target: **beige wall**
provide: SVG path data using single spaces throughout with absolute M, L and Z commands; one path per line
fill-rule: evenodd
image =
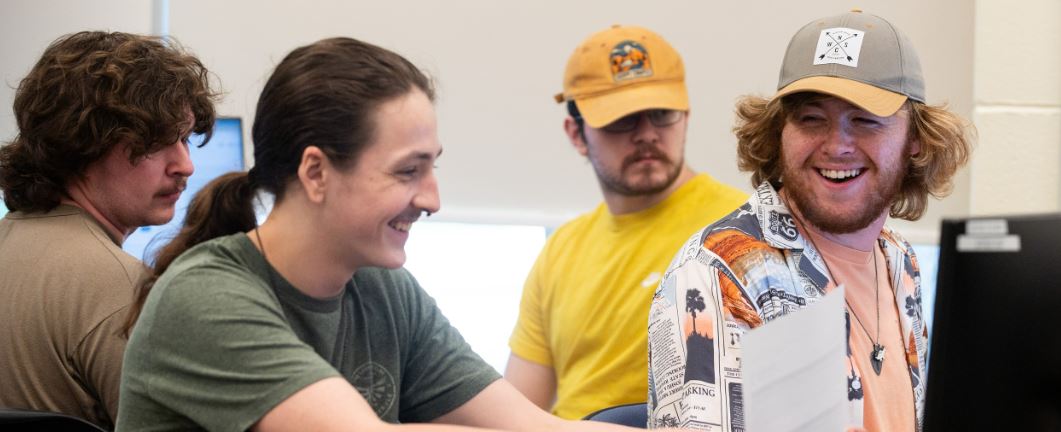
M 1054 212 L 1061 210 L 1061 75 L 1061 0 L 1030 0 L 1014 3 L 991 0 L 977 0 L 976 5 L 975 82 L 975 120 L 980 133 L 979 147 L 971 167 L 971 190 L 970 211 L 980 215 L 1021 213 Z
M 550 99 L 559 90 L 567 56 L 584 37 L 613 23 L 639 24 L 655 29 L 674 44 L 686 60 L 692 109 L 686 158 L 694 168 L 750 191 L 749 177 L 735 168 L 732 104 L 740 94 L 771 94 L 775 88 L 779 65 L 789 36 L 811 19 L 848 10 L 850 1 L 816 0 L 793 2 L 704 2 L 663 0 L 650 4 L 625 0 L 515 2 L 492 0 L 409 0 L 377 1 L 319 0 L 314 2 L 230 0 L 181 0 L 170 3 L 170 33 L 197 53 L 219 77 L 227 93 L 219 112 L 244 117 L 248 135 L 258 92 L 271 69 L 291 48 L 328 36 L 343 35 L 364 39 L 397 51 L 431 72 L 438 79 L 440 132 L 445 151 L 439 170 L 444 205 L 439 220 L 515 222 L 555 225 L 601 201 L 591 168 L 570 146 L 560 130 L 565 110 Z M 924 66 L 930 103 L 947 103 L 964 118 L 973 117 L 974 4 L 963 0 L 869 0 L 858 4 L 866 11 L 882 15 L 904 30 L 917 46 Z M 19 0 L 4 3 L 0 32 L 3 80 L 15 85 L 49 41 L 59 34 L 86 28 L 150 32 L 151 2 L 108 0 L 100 2 Z M 932 203 L 925 220 L 901 227 L 914 241 L 933 241 L 940 216 L 968 214 L 970 204 L 969 176 L 963 171 L 950 198 Z M 0 106 L 7 107 L 0 119 L 0 139 L 10 139 L 15 130 L 10 115 L 11 89 L 0 87 Z M 55 18 L 43 10 L 71 11 Z

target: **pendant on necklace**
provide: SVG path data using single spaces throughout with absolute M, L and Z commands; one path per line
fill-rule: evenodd
M 870 356 L 871 363 L 875 373 L 879 376 L 881 374 L 882 366 L 885 356 L 885 349 L 882 345 L 878 344 L 874 344 L 874 347 Z

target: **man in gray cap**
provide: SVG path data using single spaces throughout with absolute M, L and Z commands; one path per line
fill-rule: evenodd
M 792 38 L 783 61 L 777 93 L 770 99 L 746 97 L 738 101 L 736 133 L 740 169 L 751 172 L 757 192 L 736 212 L 692 236 L 673 261 L 652 303 L 649 320 L 649 406 L 653 426 L 679 425 L 711 431 L 744 431 L 740 339 L 744 332 L 816 302 L 837 286 L 845 286 L 848 344 L 845 362 L 851 427 L 888 431 L 912 431 L 920 428 L 923 408 L 926 329 L 921 316 L 919 267 L 910 244 L 884 224 L 888 216 L 914 221 L 924 215 L 928 194 L 939 198 L 949 193 L 952 175 L 967 161 L 970 151 L 965 122 L 944 108 L 926 105 L 920 63 L 910 41 L 885 19 L 856 11 L 809 22 Z

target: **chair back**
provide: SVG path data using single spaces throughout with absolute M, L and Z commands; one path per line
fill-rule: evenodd
M 584 417 L 584 420 L 589 420 L 615 424 L 638 428 L 647 428 L 648 416 L 647 407 L 647 403 L 641 402 L 610 407 L 599 410 Z
M 5 408 L 0 408 L 0 430 L 16 432 L 29 431 L 91 432 L 105 432 L 100 427 L 79 418 L 59 413 Z

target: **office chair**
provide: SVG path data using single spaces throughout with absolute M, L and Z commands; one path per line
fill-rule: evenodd
M 647 428 L 648 417 L 647 408 L 647 403 L 641 402 L 610 407 L 599 410 L 584 417 L 583 419 L 622 425 L 631 427 L 642 428 Z
M 29 431 L 53 431 L 76 432 L 104 432 L 104 430 L 86 421 L 79 418 L 59 413 L 5 408 L 0 408 L 0 430 L 16 432 Z

